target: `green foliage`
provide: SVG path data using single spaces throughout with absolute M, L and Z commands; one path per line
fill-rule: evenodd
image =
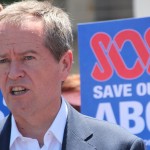
M 10 3 L 19 1 L 21 0 L 0 0 L 0 3 L 3 4 L 10 4 Z

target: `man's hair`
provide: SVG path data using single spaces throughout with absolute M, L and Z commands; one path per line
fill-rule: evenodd
M 70 49 L 72 49 L 72 47 L 71 47 L 73 39 L 71 25 L 68 14 L 61 9 L 52 5 L 50 2 L 46 1 L 42 1 L 30 0 L 31 1 L 26 1 L 16 2 L 12 4 L 5 7 L 0 13 L 0 22 L 2 22 L 19 26 L 23 24 L 24 21 L 26 21 L 27 17 L 33 16 L 35 19 L 40 20 L 43 22 L 44 30 L 43 28 L 43 32 L 44 38 L 43 36 L 44 41 L 44 45 L 48 48 L 56 60 L 59 61 L 61 57 L 64 53 Z

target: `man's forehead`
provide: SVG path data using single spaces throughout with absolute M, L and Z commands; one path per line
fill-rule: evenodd
M 38 47 L 40 47 L 41 43 L 43 46 L 43 38 L 42 29 L 38 26 L 40 25 L 34 24 L 30 24 L 31 26 L 18 27 L 14 25 L 6 23 L 1 23 L 0 21 L 0 49 L 8 49 L 17 48 L 18 50 L 18 47 L 24 49 L 22 48 L 29 47 L 33 47 L 34 45 Z
M 8 18 L 4 18 L 1 20 L 0 21 L 0 26 L 3 27 L 5 26 L 8 27 L 10 26 L 20 28 L 26 28 L 26 27 L 30 28 L 28 27 L 32 28 L 33 26 L 33 29 L 35 25 L 43 28 L 44 24 L 43 26 L 43 20 L 36 17 L 29 15 L 25 15 L 27 16 L 22 16 L 22 18 L 21 18 L 18 16 L 17 15 L 15 19 L 15 17 L 10 18 L 12 17 Z
M 33 35 L 38 36 L 43 36 L 43 26 L 42 22 L 35 22 L 29 21 L 31 22 L 25 22 L 21 25 L 17 26 L 19 25 L 9 23 L 1 22 L 0 23 L 0 33 L 1 35 L 5 34 L 6 35 L 11 33 L 12 35 L 13 33 L 16 34 L 16 32 L 20 32 L 22 34 L 27 34 L 27 33 L 32 35 L 35 36 Z

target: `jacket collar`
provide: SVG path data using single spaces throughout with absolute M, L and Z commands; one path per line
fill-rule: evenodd
M 11 127 L 11 114 L 10 114 L 7 119 L 4 126 L 2 131 L 0 135 L 0 150 L 9 150 L 10 141 Z
M 93 133 L 90 128 L 88 124 L 86 123 L 85 118 L 84 116 L 79 113 L 71 106 L 66 101 L 68 108 L 68 116 L 66 125 L 65 129 L 63 142 L 62 149 L 63 150 L 75 150 L 79 149 L 94 150 L 96 149 L 95 146 L 90 143 L 91 138 L 92 140 L 93 134 Z
M 96 150 L 95 146 L 90 143 L 91 138 L 92 140 L 93 134 L 93 133 L 88 125 L 85 121 L 85 119 L 82 115 L 72 108 L 68 102 L 65 103 L 67 103 L 68 111 L 68 116 L 64 133 L 63 143 L 62 148 L 62 150 L 77 150 L 81 149 L 92 150 Z M 11 127 L 11 114 L 10 114 L 7 119 L 3 129 L 0 135 L 0 150 L 9 150 L 10 141 Z

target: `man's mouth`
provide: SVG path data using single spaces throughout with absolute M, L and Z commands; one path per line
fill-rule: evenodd
M 16 96 L 24 94 L 29 90 L 23 87 L 21 87 L 17 86 L 19 87 L 13 87 L 10 92 L 11 94 Z

